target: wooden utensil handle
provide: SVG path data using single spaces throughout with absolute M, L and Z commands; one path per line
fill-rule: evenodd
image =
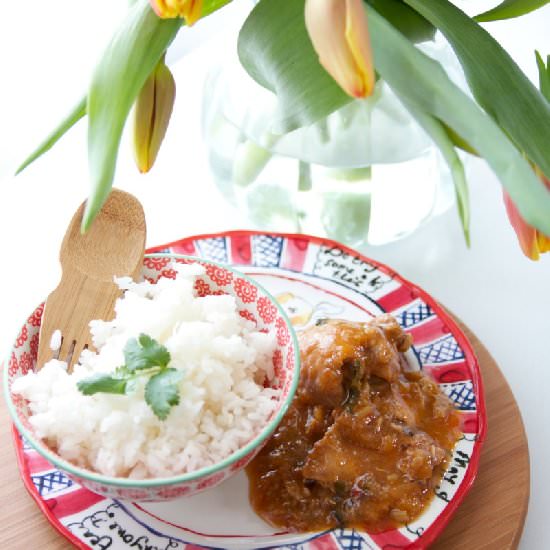
M 89 319 L 98 319 L 109 320 L 113 318 L 114 314 L 113 306 L 121 291 L 115 283 L 90 278 L 76 269 L 66 268 L 63 272 L 62 278 L 58 286 L 49 296 L 45 308 L 39 341 L 38 360 L 39 366 L 53 357 L 53 353 L 50 347 L 50 338 L 54 331 L 63 327 L 71 326 L 71 334 L 62 334 L 64 340 L 59 359 L 65 359 L 64 353 L 71 344 L 73 339 L 78 339 L 77 348 L 81 350 L 86 345 L 92 348 L 92 342 L 89 330 Z

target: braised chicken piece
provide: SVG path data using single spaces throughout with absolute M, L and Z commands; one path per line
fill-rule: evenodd
M 366 324 L 335 320 L 327 321 L 298 334 L 302 364 L 300 383 L 295 399 L 277 430 L 247 469 L 251 502 L 258 514 L 272 525 L 294 531 L 325 529 L 337 526 L 356 526 L 375 532 L 407 523 L 419 515 L 433 495 L 433 488 L 441 478 L 451 451 L 460 435 L 458 414 L 449 400 L 429 377 L 411 369 L 403 355 L 411 345 L 411 338 L 404 333 L 393 317 L 384 314 Z

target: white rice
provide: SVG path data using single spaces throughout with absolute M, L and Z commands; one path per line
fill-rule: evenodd
M 259 332 L 252 323 L 238 315 L 235 299 L 228 295 L 197 297 L 193 291 L 194 280 L 205 270 L 200 266 L 175 264 L 178 276 L 175 280 L 163 278 L 156 284 L 131 282 L 128 278 L 117 281 L 126 291 L 116 304 L 116 318 L 111 322 L 93 321 L 90 326 L 97 353 L 84 351 L 72 374 L 67 374 L 65 362 L 51 360 L 38 373 L 30 373 L 16 380 L 11 389 L 29 400 L 31 424 L 37 436 L 62 457 L 77 465 L 111 476 L 123 476 L 137 479 L 170 476 L 192 471 L 220 461 L 244 445 L 259 433 L 276 407 L 279 391 L 263 387 L 263 382 L 273 376 L 271 359 L 275 345 L 274 335 Z M 139 333 L 146 333 L 164 345 L 171 354 L 170 367 L 182 370 L 184 374 L 179 384 L 180 404 L 173 407 L 165 420 L 159 420 L 144 400 L 144 388 L 147 378 L 141 376 L 135 393 L 129 395 L 97 394 L 85 397 L 77 388 L 76 381 L 98 372 L 111 372 L 124 363 L 123 349 L 129 339 L 138 337 Z

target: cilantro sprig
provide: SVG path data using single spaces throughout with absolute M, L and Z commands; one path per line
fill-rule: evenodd
M 133 338 L 128 341 L 124 349 L 125 364 L 117 368 L 113 374 L 97 374 L 81 380 L 77 384 L 79 391 L 85 395 L 92 395 L 97 393 L 128 394 L 134 391 L 137 377 L 144 376 L 149 376 L 145 389 L 145 400 L 157 417 L 162 420 L 166 419 L 172 407 L 179 404 L 180 398 L 178 384 L 182 377 L 183 373 L 177 369 L 168 367 L 171 357 L 167 348 L 146 334 L 141 333 L 137 339 Z

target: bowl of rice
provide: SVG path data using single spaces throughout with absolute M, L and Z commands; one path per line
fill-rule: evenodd
M 156 254 L 145 256 L 141 282 L 123 278 L 116 280 L 123 292 L 115 307 L 115 317 L 110 321 L 94 320 L 90 325 L 95 351 L 85 350 L 70 374 L 64 362 L 53 359 L 35 371 L 43 303 L 25 322 L 7 357 L 4 372 L 4 386 L 9 409 L 18 431 L 38 453 L 81 485 L 105 497 L 141 501 L 160 501 L 189 496 L 220 484 L 248 464 L 280 422 L 295 393 L 299 376 L 299 352 L 296 336 L 282 308 L 273 297 L 251 278 L 223 265 L 180 255 Z

